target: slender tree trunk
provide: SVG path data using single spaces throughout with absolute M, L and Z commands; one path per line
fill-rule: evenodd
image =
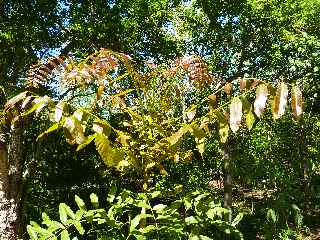
M 224 207 L 229 210 L 228 214 L 225 215 L 225 220 L 229 223 L 233 222 L 232 221 L 232 174 L 231 151 L 229 143 L 228 142 L 224 144 L 223 154 L 224 166 Z M 230 235 L 228 233 L 225 237 L 225 240 L 229 240 L 230 239 Z
M 14 240 L 18 239 L 19 232 L 21 231 L 21 217 L 20 210 L 21 188 L 22 173 L 23 153 L 22 134 L 23 130 L 21 126 L 19 120 L 13 128 L 11 132 L 11 140 L 8 148 L 4 141 L 0 141 L 0 240 Z

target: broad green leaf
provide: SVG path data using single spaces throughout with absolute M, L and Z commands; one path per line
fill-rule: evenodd
M 43 96 L 45 97 L 39 97 L 34 99 L 33 101 L 35 104 L 28 110 L 22 114 L 22 116 L 26 116 L 34 112 L 36 112 L 36 114 L 40 113 L 43 108 L 48 105 L 51 101 L 51 99 L 47 96 Z
M 242 102 L 238 97 L 234 97 L 231 102 L 230 107 L 230 120 L 229 118 L 230 124 L 230 129 L 234 132 L 236 132 L 238 130 L 241 123 L 242 115 Z
M 141 215 L 139 214 L 133 218 L 130 223 L 130 232 L 133 232 L 139 224 L 141 219 Z
M 141 232 L 145 234 L 153 231 L 156 231 L 157 229 L 155 225 L 149 225 L 144 228 L 139 229 Z
M 72 219 L 76 219 L 76 217 L 74 213 L 69 206 L 64 203 L 60 203 L 59 208 L 59 212 L 61 207 L 62 208 L 66 215 L 70 217 Z
M 75 201 L 79 209 L 82 210 L 86 211 L 86 207 L 84 202 L 79 196 L 75 195 Z
M 67 230 L 63 230 L 61 233 L 61 240 L 70 240 L 70 238 L 69 234 Z
M 198 223 L 198 221 L 194 216 L 190 216 L 185 218 L 185 222 L 187 225 L 196 224 Z
M 86 232 L 85 231 L 80 222 L 80 221 L 75 220 L 73 224 L 74 224 L 75 228 L 76 228 L 80 235 L 82 235 Z
M 169 137 L 167 139 L 171 146 L 175 145 L 184 135 L 186 133 L 190 130 L 190 125 L 184 125 L 184 126 L 179 129 L 179 130 Z
M 162 204 L 159 204 L 155 205 L 152 209 L 157 212 L 159 213 L 162 212 L 166 207 L 167 209 L 167 205 Z
M 7 111 L 14 108 L 17 103 L 23 100 L 29 95 L 30 95 L 30 92 L 29 91 L 25 91 L 25 92 L 20 93 L 14 97 L 12 98 L 8 101 L 6 103 L 4 107 L 5 111 Z
M 37 232 L 36 232 L 32 226 L 28 225 L 27 227 L 27 231 L 31 240 L 37 240 L 38 238 Z
M 279 119 L 284 113 L 286 108 L 287 102 L 288 92 L 288 88 L 286 84 L 282 82 L 282 83 L 279 84 L 276 91 L 276 95 L 274 99 L 274 105 L 272 109 L 273 111 L 273 115 L 274 119 Z
M 64 204 L 60 203 L 59 207 L 59 211 L 60 221 L 65 224 L 67 221 L 67 215 L 66 211 L 64 207 Z
M 301 90 L 297 86 L 293 86 L 291 92 L 291 104 L 292 114 L 293 114 L 295 119 L 298 120 L 301 118 L 303 111 L 303 99 Z
M 110 203 L 111 203 L 115 200 L 117 191 L 117 189 L 116 185 L 112 185 L 110 189 L 107 197 L 107 201 Z
M 31 96 L 29 96 L 25 98 L 21 105 L 21 109 L 25 110 L 28 105 L 33 99 L 35 97 Z
M 266 84 L 260 84 L 257 88 L 256 92 L 256 96 L 254 104 L 254 111 L 256 115 L 256 116 L 260 118 L 265 109 L 267 101 L 268 93 L 268 88 Z

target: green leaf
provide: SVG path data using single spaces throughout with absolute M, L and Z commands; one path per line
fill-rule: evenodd
M 37 240 L 38 238 L 37 232 L 36 232 L 32 226 L 28 225 L 27 227 L 27 231 L 29 235 L 31 240 Z
M 242 219 L 243 217 L 243 213 L 239 213 L 234 220 L 233 220 L 231 225 L 235 227 Z
M 155 211 L 158 213 L 162 212 L 166 207 L 167 209 L 167 205 L 162 204 L 158 204 L 154 206 L 153 209 Z
M 70 240 L 70 238 L 67 230 L 63 230 L 61 233 L 61 240 Z
M 204 153 L 205 147 L 205 139 L 206 135 L 204 131 L 199 127 L 197 125 L 193 124 L 191 127 L 192 134 L 194 135 L 198 150 L 201 155 Z
M 273 222 L 271 223 L 276 223 L 278 219 L 276 212 L 272 209 L 268 209 L 267 213 L 267 217 L 268 221 Z
M 86 211 L 85 203 L 84 202 L 79 196 L 75 195 L 75 201 L 79 209 L 82 210 Z
M 80 222 L 78 221 L 74 221 L 74 223 L 73 223 L 75 227 L 79 233 L 81 235 L 82 235 L 86 232 L 85 231 Z
M 92 204 L 94 208 L 98 208 L 99 207 L 99 203 L 98 196 L 94 193 L 93 192 L 90 196 L 90 199 Z
M 133 232 L 139 224 L 141 219 L 141 215 L 139 213 L 138 215 L 134 217 L 131 221 L 130 226 L 130 232 Z
M 108 194 L 107 199 L 108 202 L 111 203 L 113 202 L 116 196 L 117 190 L 117 189 L 116 185 L 112 185 Z
M 194 216 L 190 216 L 185 218 L 185 222 L 187 225 L 196 224 L 198 223 L 198 221 Z
M 60 221 L 65 224 L 67 221 L 67 215 L 66 211 L 64 207 L 64 204 L 60 203 L 59 207 L 59 211 Z
M 76 217 L 74 213 L 69 206 L 64 203 L 60 203 L 59 208 L 60 211 L 60 208 L 65 209 L 62 211 L 65 211 L 66 215 L 70 217 L 72 219 L 76 219 Z

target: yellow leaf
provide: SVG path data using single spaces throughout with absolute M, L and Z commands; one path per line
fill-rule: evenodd
M 225 143 L 227 140 L 229 133 L 229 127 L 228 122 L 226 118 L 225 114 L 224 114 L 220 111 L 219 110 L 215 110 L 213 113 L 219 124 L 219 129 L 220 141 L 223 143 Z
M 242 115 L 242 104 L 241 100 L 237 97 L 234 97 L 231 102 L 230 107 L 230 120 L 229 118 L 230 123 L 230 127 L 233 132 L 235 132 L 238 130 L 241 123 Z
M 67 138 L 68 139 L 73 143 L 74 142 L 78 144 L 82 144 L 86 139 L 84 135 L 84 131 L 83 127 L 79 121 L 74 117 L 67 117 L 65 121 L 63 127 L 64 127 L 64 131 Z
M 251 128 L 252 128 L 255 121 L 255 117 L 252 110 L 253 108 L 251 103 L 244 97 L 242 99 L 243 104 L 243 108 L 246 122 L 246 125 L 249 130 L 251 130 Z
M 256 98 L 254 104 L 254 111 L 257 117 L 260 117 L 264 111 L 264 110 L 266 106 L 267 101 L 268 91 L 267 85 L 263 84 L 262 84 L 258 86 L 256 92 Z

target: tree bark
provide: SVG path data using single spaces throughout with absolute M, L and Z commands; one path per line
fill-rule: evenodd
M 227 214 L 225 216 L 225 220 L 229 223 L 233 222 L 232 221 L 232 175 L 231 150 L 230 146 L 227 141 L 224 145 L 223 151 L 224 169 L 224 207 L 229 210 Z M 230 239 L 230 235 L 226 233 L 225 240 L 229 240 Z
M 20 209 L 22 173 L 23 155 L 23 147 L 22 136 L 23 130 L 20 121 L 17 121 L 11 132 L 11 139 L 10 144 L 6 144 L 5 141 L 0 140 L 0 240 L 14 240 L 18 239 L 19 233 L 21 230 L 21 218 Z

